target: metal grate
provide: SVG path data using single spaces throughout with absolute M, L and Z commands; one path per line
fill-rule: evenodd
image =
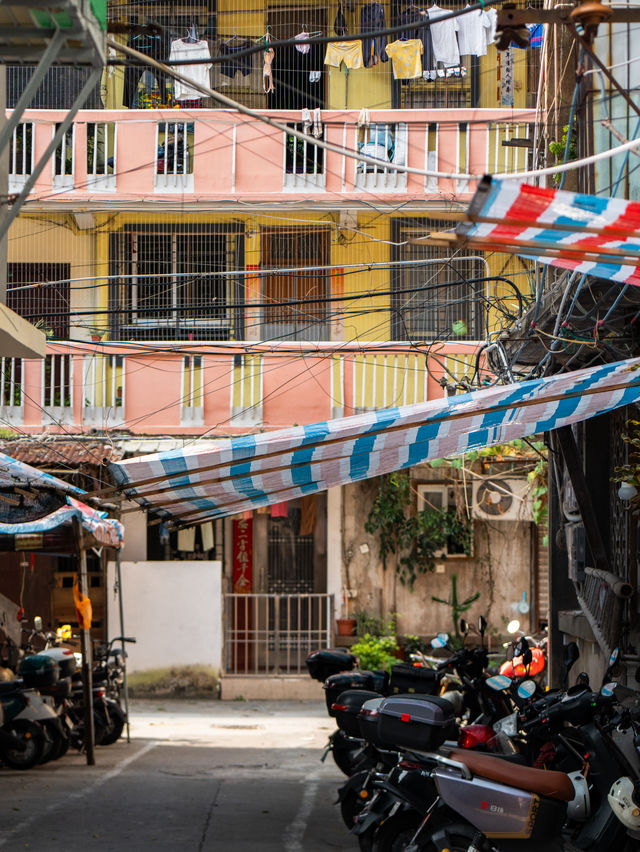
M 325 135 L 324 124 L 318 128 L 319 136 L 310 135 L 308 140 L 304 140 L 289 134 L 285 134 L 285 154 L 284 189 L 314 188 L 321 189 L 325 187 L 324 150 L 313 143 L 315 138 L 323 140 Z M 305 131 L 305 125 L 301 123 L 287 125 L 301 132 Z
M 37 326 L 44 329 L 47 334 L 56 339 L 65 339 L 69 337 L 70 284 L 70 263 L 21 263 L 9 262 L 7 266 L 7 306 L 14 311 Z M 41 285 L 47 282 L 56 282 L 48 286 L 41 286 L 24 289 L 17 289 L 20 285 L 35 284 Z
M 424 287 L 424 292 L 392 295 L 392 310 L 393 336 L 399 340 L 478 340 L 482 335 L 482 283 L 467 284 L 468 279 L 481 277 L 486 274 L 482 260 L 461 260 L 450 258 L 448 249 L 443 247 L 409 244 L 392 246 L 392 259 L 405 261 L 442 258 L 442 264 L 398 267 L 391 274 L 392 291 Z M 443 220 L 395 219 L 391 223 L 392 243 L 403 243 L 426 232 L 450 229 L 455 223 Z
M 75 145 L 75 130 L 76 126 L 74 122 L 65 133 L 56 149 L 54 157 L 54 175 L 53 182 L 54 188 L 65 190 L 73 188 L 75 167 L 74 159 Z M 56 133 L 60 126 L 58 123 L 52 130 L 52 136 Z
M 193 164 L 194 124 L 185 122 L 158 122 L 156 126 L 156 161 L 155 190 L 161 192 L 184 191 L 193 191 Z
M 14 129 L 9 148 L 9 193 L 20 192 L 33 169 L 33 122 L 22 122 Z
M 314 592 L 314 534 L 299 535 L 300 509 L 290 500 L 288 506 L 290 514 L 287 518 L 268 518 L 267 570 L 267 591 L 280 594 L 309 593 Z
M 42 374 L 42 401 L 43 413 L 49 416 L 54 421 L 68 422 L 73 413 L 73 390 L 72 359 L 70 355 L 49 354 L 43 359 Z
M 400 123 L 374 123 L 359 129 L 356 148 L 362 154 L 379 161 L 379 164 L 356 162 L 355 187 L 362 189 L 395 190 L 406 190 L 407 174 L 390 168 L 386 164 L 407 165 L 408 128 L 406 123 Z
M 23 376 L 23 360 L 19 358 L 3 357 L 0 360 L 0 410 L 2 414 L 2 419 L 6 422 L 19 424 L 23 422 L 24 411 Z
M 114 339 L 153 340 L 171 339 L 192 340 L 217 340 L 242 339 L 244 334 L 244 298 L 241 286 L 243 276 L 231 272 L 244 267 L 244 253 L 243 226 L 234 224 L 217 225 L 141 224 L 127 227 L 111 236 L 110 257 L 112 325 L 111 331 Z
M 87 126 L 87 190 L 92 191 L 109 191 L 116 189 L 117 122 L 89 122 Z
M 319 647 L 328 647 L 332 642 L 333 598 L 327 594 L 253 594 L 225 594 L 224 639 L 225 667 L 228 674 L 262 675 L 269 674 L 277 675 L 306 673 L 305 657 Z

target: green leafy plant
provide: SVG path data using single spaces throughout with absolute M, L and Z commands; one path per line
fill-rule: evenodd
M 410 661 L 412 654 L 423 653 L 430 650 L 430 644 L 418 636 L 419 635 L 412 634 L 408 634 L 403 637 L 403 643 L 405 651 L 405 660 Z
M 462 638 L 459 629 L 459 624 L 460 616 L 465 612 L 469 610 L 472 605 L 480 596 L 479 591 L 462 601 L 458 601 L 457 588 L 457 578 L 455 574 L 451 575 L 451 591 L 449 599 L 447 600 L 432 596 L 432 601 L 442 604 L 450 608 L 453 627 L 453 633 L 455 637 L 454 644 L 458 646 L 462 643 Z
M 383 636 L 394 635 L 396 631 L 397 613 L 388 613 L 386 618 L 370 613 L 365 609 L 355 612 L 356 626 L 356 635 L 361 636 L 368 634 L 372 636 Z
M 359 658 L 360 668 L 365 670 L 384 669 L 389 670 L 391 666 L 398 663 L 399 646 L 395 636 L 376 636 L 366 633 L 358 642 L 351 646 L 351 652 Z
M 413 515 L 408 514 L 411 500 L 411 489 L 408 474 L 393 473 L 386 477 L 382 477 L 378 494 L 365 524 L 366 531 L 377 535 L 383 566 L 386 569 L 389 554 L 400 555 L 396 563 L 396 569 L 402 583 L 412 588 L 419 573 L 434 571 L 436 559 L 443 558 L 440 553 L 454 542 L 464 554 L 471 554 L 471 520 L 459 515 L 455 509 L 441 510 L 429 507 Z
M 563 134 L 560 141 L 555 140 L 549 143 L 549 151 L 560 161 L 564 162 L 565 152 L 567 149 L 567 139 L 569 132 L 569 125 L 563 126 Z M 576 135 L 572 132 L 568 150 L 567 160 L 575 160 L 577 157 Z M 561 180 L 561 173 L 555 173 L 552 178 L 557 185 Z

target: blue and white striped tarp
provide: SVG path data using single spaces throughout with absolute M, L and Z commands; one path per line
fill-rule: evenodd
M 16 487 L 16 486 L 25 488 L 32 487 L 40 489 L 49 489 L 73 495 L 80 499 L 85 492 L 79 488 L 58 478 L 0 452 L 0 489 Z
M 234 514 L 387 473 L 436 458 L 445 457 L 521 438 L 587 419 L 640 399 L 640 359 L 634 359 L 507 386 L 500 386 L 425 403 L 392 408 L 299 427 L 221 440 L 211 449 L 190 448 L 143 456 L 109 465 L 121 491 L 134 500 L 183 525 Z

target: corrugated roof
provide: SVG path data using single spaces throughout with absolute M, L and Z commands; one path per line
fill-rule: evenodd
M 97 467 L 101 465 L 103 458 L 110 462 L 119 460 L 123 453 L 111 445 L 98 441 L 79 441 L 37 440 L 22 439 L 15 441 L 0 441 L 0 451 L 15 459 L 38 468 L 52 468 L 69 467 L 78 468 L 90 466 Z

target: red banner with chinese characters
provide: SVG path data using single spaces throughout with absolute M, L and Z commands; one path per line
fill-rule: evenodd
M 233 519 L 233 592 L 237 594 L 246 594 L 252 592 L 252 556 L 253 534 L 253 519 Z

